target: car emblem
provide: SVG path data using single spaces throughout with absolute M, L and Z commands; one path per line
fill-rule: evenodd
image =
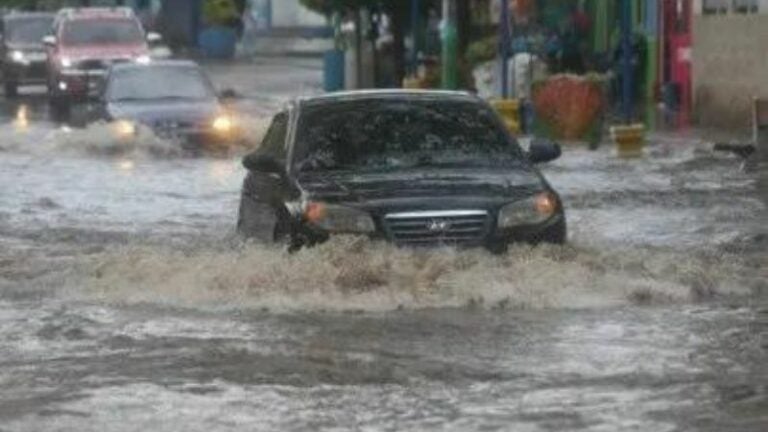
M 435 233 L 442 233 L 447 231 L 451 226 L 449 222 L 444 220 L 435 219 L 428 222 L 427 227 L 428 231 Z

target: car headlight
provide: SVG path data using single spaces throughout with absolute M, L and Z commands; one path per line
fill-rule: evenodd
M 73 65 L 74 64 L 71 58 L 67 57 L 61 57 L 59 61 L 61 66 L 64 68 L 71 68 Z
M 23 52 L 18 50 L 15 50 L 10 53 L 10 57 L 12 61 L 21 63 L 25 61 L 25 56 Z
M 500 210 L 498 218 L 498 228 L 509 228 L 517 226 L 534 225 L 545 222 L 557 212 L 559 205 L 557 197 L 550 192 L 545 192 L 520 201 L 506 205 Z
M 146 55 L 141 55 L 135 59 L 135 62 L 139 64 L 143 64 L 145 65 L 151 63 L 151 59 L 150 56 Z
M 370 233 L 375 231 L 375 226 L 372 217 L 367 213 L 353 208 L 317 202 L 310 202 L 305 205 L 303 214 L 306 221 L 315 226 L 329 232 L 340 233 L 358 233 L 356 234 Z
M 228 116 L 224 115 L 220 115 L 213 120 L 212 126 L 215 131 L 222 134 L 227 134 L 231 132 L 234 126 L 233 120 Z
M 112 123 L 112 127 L 113 131 L 117 138 L 122 139 L 126 139 L 131 138 L 135 136 L 137 132 L 137 127 L 135 123 L 131 121 L 127 120 L 118 120 Z

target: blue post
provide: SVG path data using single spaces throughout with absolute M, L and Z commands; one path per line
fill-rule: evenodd
M 500 58 L 502 63 L 501 68 L 501 72 L 502 98 L 506 99 L 509 95 L 508 80 L 508 61 L 510 48 L 509 5 L 509 0 L 501 0 L 500 33 Z
M 626 124 L 631 124 L 633 116 L 633 85 L 632 48 L 632 0 L 622 0 L 621 21 L 622 45 L 622 108 L 624 120 Z

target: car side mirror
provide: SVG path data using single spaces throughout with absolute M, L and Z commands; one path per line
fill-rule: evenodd
M 531 142 L 528 154 L 529 161 L 535 164 L 549 162 L 557 159 L 561 156 L 562 152 L 561 146 L 557 143 L 546 139 L 535 139 Z
M 148 43 L 152 44 L 160 42 L 163 40 L 162 36 L 158 33 L 154 32 L 150 32 L 146 34 L 146 39 Z
M 45 46 L 52 47 L 56 45 L 57 40 L 55 36 L 49 35 L 44 37 L 43 37 L 42 41 Z
M 255 152 L 246 156 L 243 160 L 243 164 L 248 170 L 266 174 L 274 174 L 284 176 L 285 174 L 285 167 L 278 160 L 271 156 L 264 154 L 258 154 Z

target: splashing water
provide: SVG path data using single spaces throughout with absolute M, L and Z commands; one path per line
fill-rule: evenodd
M 135 125 L 135 133 L 129 134 L 121 133 L 119 126 L 114 123 L 100 122 L 93 123 L 81 129 L 64 126 L 57 128 L 29 124 L 25 119 L 26 114 L 20 111 L 19 117 L 14 124 L 17 128 L 5 132 L 5 137 L 0 145 L 0 151 L 11 151 L 40 156 L 61 155 L 73 157 L 85 156 L 108 157 L 157 158 L 173 158 L 185 155 L 180 142 L 159 138 L 151 129 L 143 125 Z M 231 148 L 232 153 L 242 153 L 259 146 L 269 124 L 269 117 L 255 117 L 251 118 L 239 117 L 236 122 L 238 138 Z
M 380 310 L 467 307 L 526 309 L 573 309 L 618 306 L 628 304 L 648 304 L 697 301 L 722 296 L 746 296 L 759 287 L 760 280 L 742 276 L 744 263 L 735 257 L 719 253 L 690 256 L 672 252 L 644 250 L 621 250 L 599 251 L 570 246 L 516 247 L 504 256 L 494 256 L 482 251 L 459 251 L 448 249 L 431 251 L 405 250 L 352 237 L 342 237 L 315 248 L 291 255 L 277 249 L 254 245 L 227 251 L 204 249 L 182 251 L 148 246 L 130 246 L 93 257 L 81 267 L 76 295 L 91 299 L 95 297 L 108 302 L 159 303 L 197 307 L 267 308 L 277 310 Z

